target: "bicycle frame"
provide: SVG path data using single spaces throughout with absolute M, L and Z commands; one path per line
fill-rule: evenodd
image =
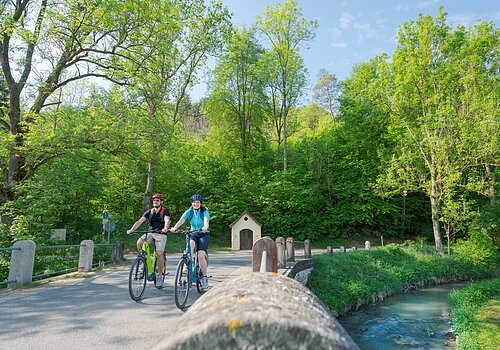
M 147 242 L 148 234 L 150 232 L 146 232 L 146 238 L 143 245 L 142 249 L 144 253 L 147 269 L 147 276 L 149 281 L 150 277 L 151 275 L 152 277 L 155 273 L 154 268 L 155 261 L 157 260 L 158 256 L 155 248 L 152 255 L 151 252 L 151 247 L 152 243 Z
M 188 231 L 186 234 L 186 247 L 184 252 L 183 253 L 183 257 L 186 261 L 188 268 L 190 271 L 190 280 L 195 283 L 201 281 L 201 279 L 197 274 L 196 267 L 198 249 L 197 245 L 196 244 L 194 255 L 191 253 L 190 238 L 190 234 L 194 231 Z
M 150 231 L 146 231 L 144 242 L 142 246 L 142 251 L 135 259 L 131 266 L 129 274 L 129 294 L 133 300 L 138 301 L 142 298 L 146 285 L 147 281 L 154 281 L 155 286 L 158 290 L 162 288 L 165 277 L 168 273 L 166 267 L 166 255 L 164 252 L 163 275 L 157 275 L 156 266 L 158 263 L 158 255 L 156 251 L 152 246 L 152 243 L 148 242 L 148 234 L 153 233 Z
M 180 309 L 184 308 L 189 296 L 189 291 L 192 283 L 196 284 L 196 288 L 200 294 L 204 293 L 206 290 L 202 288 L 202 282 L 203 274 L 198 262 L 198 249 L 197 245 L 194 254 L 191 253 L 190 235 L 201 231 L 179 230 L 175 233 L 183 233 L 186 235 L 185 248 L 179 261 L 176 271 L 174 286 L 174 297 L 176 305 Z

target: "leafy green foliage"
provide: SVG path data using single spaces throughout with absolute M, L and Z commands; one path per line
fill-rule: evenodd
M 457 242 L 454 247 L 454 253 L 465 261 L 479 267 L 486 268 L 489 266 L 499 266 L 500 262 L 499 257 L 498 247 L 494 245 L 491 239 L 488 235 L 485 229 L 484 230 L 472 232 L 468 239 L 462 239 Z
M 436 19 L 426 15 L 402 25 L 395 56 L 381 55 L 356 66 L 349 78 L 337 84 L 333 76 L 323 70 L 318 83 L 319 103 L 296 107 L 307 76 L 297 46 L 312 39 L 317 23 L 303 19 L 295 0 L 270 6 L 254 28 L 232 30 L 228 11 L 218 1 L 211 4 L 192 0 L 150 1 L 138 10 L 136 1 L 109 1 L 102 8 L 93 3 L 82 12 L 78 1 L 64 0 L 44 31 L 50 39 L 44 45 L 58 43 L 64 52 L 72 52 L 72 41 L 65 44 L 60 38 L 73 30 L 84 28 L 73 36 L 91 49 L 95 45 L 93 33 L 108 29 L 125 41 L 122 56 L 90 54 L 103 65 L 101 72 L 117 84 L 107 89 L 85 84 L 83 80 L 65 73 L 60 76 L 79 80 L 78 88 L 58 80 L 60 86 L 43 83 L 37 107 L 23 106 L 29 119 L 19 144 L 7 130 L 0 134 L 0 171 L 7 177 L 11 152 L 20 152 L 20 171 L 2 193 L 2 220 L 11 226 L 0 235 L 0 245 L 9 246 L 17 239 L 33 239 L 39 244 L 49 241 L 50 229 L 67 227 L 69 241 L 100 237 L 102 212 L 107 210 L 118 229 L 112 238 L 120 237 L 144 211 L 150 192 L 162 192 L 175 221 L 190 204 L 188 198 L 195 192 L 202 193 L 212 215 L 213 238 L 229 244 L 229 225 L 246 209 L 263 225 L 264 234 L 317 241 L 342 238 L 364 241 L 363 237 L 421 238 L 412 248 L 417 249 L 444 232 L 432 232 L 433 222 L 446 229 L 452 249 L 455 240 L 485 229 L 492 241 L 483 239 L 459 242 L 456 252 L 484 267 L 491 263 L 492 246 L 498 245 L 498 205 L 494 203 L 498 185 L 498 125 L 496 117 L 498 34 L 492 24 L 480 23 L 471 28 L 450 28 L 443 12 Z M 191 103 L 186 95 L 210 53 L 219 57 L 210 85 L 210 97 L 199 103 Z M 294 45 L 287 47 L 285 42 L 268 48 L 256 39 L 259 32 L 268 38 L 288 34 Z M 431 216 L 432 176 L 436 176 L 435 215 Z M 392 274 L 414 278 L 396 265 Z M 9 122 L 6 105 L 1 104 L 2 122 Z M 351 288 L 361 295 L 367 291 L 356 282 Z M 330 96 L 339 92 L 338 105 L 331 105 Z M 287 152 L 282 152 L 285 132 L 289 142 Z M 285 153 L 290 167 L 282 172 Z M 2 104 L 9 93 L 1 90 Z M 435 159 L 435 167 L 429 167 L 428 159 Z M 284 33 L 289 23 L 297 25 Z M 46 100 L 55 105 L 42 107 Z M 335 120 L 329 113 L 335 107 Z M 48 30 L 57 27 L 65 32 Z

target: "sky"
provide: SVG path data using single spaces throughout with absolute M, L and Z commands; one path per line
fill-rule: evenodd
M 419 14 L 430 15 L 435 18 L 441 5 L 448 14 L 447 22 L 454 27 L 458 24 L 472 26 L 479 20 L 493 22 L 497 27 L 500 22 L 500 1 L 493 0 L 333 0 L 296 0 L 298 7 L 302 9 L 302 14 L 305 19 L 318 21 L 315 38 L 308 44 L 308 48 L 301 49 L 301 54 L 308 70 L 310 83 L 305 98 L 310 98 L 311 87 L 315 84 L 318 72 L 322 68 L 333 74 L 340 80 L 347 78 L 355 65 L 367 61 L 384 52 L 392 56 L 396 45 L 396 37 L 398 29 L 405 21 L 417 19 Z M 222 0 L 224 5 L 233 13 L 233 24 L 237 26 L 244 26 L 249 27 L 254 24 L 257 15 L 263 15 L 265 7 L 277 1 L 265 0 Z M 193 89 L 191 96 L 196 101 L 203 97 L 206 88 L 203 83 Z M 283 4 L 284 0 L 276 0 Z

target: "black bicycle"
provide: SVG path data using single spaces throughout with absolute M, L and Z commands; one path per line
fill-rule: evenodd
M 149 233 L 161 233 L 161 230 L 151 230 L 149 231 L 135 231 L 135 233 L 145 233 L 146 235 L 142 250 L 132 263 L 129 274 L 129 294 L 134 301 L 139 301 L 142 297 L 144 293 L 147 281 L 153 281 L 156 288 L 161 290 L 167 271 L 166 269 L 167 261 L 166 255 L 164 251 L 164 262 L 163 273 L 160 277 L 156 275 L 158 260 L 157 261 L 158 256 L 152 244 L 147 241 Z
M 195 254 L 191 255 L 190 240 L 190 234 L 206 234 L 210 231 L 192 230 L 178 230 L 174 233 L 186 234 L 186 245 L 181 258 L 178 263 L 176 271 L 174 287 L 174 296 L 176 305 L 179 309 L 183 309 L 185 307 L 188 297 L 190 289 L 192 283 L 195 283 L 198 291 L 201 294 L 206 291 L 202 286 L 203 273 L 199 265 L 198 256 L 198 250 L 196 245 Z M 208 262 L 208 255 L 207 257 L 207 264 Z

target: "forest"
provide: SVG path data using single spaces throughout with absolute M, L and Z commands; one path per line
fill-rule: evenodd
M 51 229 L 66 228 L 68 242 L 101 238 L 103 211 L 118 227 L 112 237 L 120 237 L 150 205 L 152 193 L 161 192 L 175 221 L 189 205 L 192 193 L 201 193 L 210 212 L 212 237 L 229 243 L 230 225 L 245 209 L 263 225 L 263 235 L 320 241 L 342 237 L 385 237 L 397 239 L 419 239 L 432 244 L 439 253 L 450 253 L 456 243 L 473 240 L 498 247 L 500 211 L 496 202 L 499 152 L 499 39 L 494 23 L 478 22 L 474 26 L 450 25 L 443 7 L 435 17 L 423 14 L 400 25 L 393 55 L 382 54 L 355 66 L 345 81 L 323 68 L 316 77 L 310 77 L 301 55 L 314 37 L 318 22 L 304 18 L 295 0 L 269 5 L 249 29 L 232 25 L 230 12 L 219 1 L 177 0 L 19 0 L 1 2 L 0 143 L 0 247 L 10 247 L 16 240 L 31 239 L 39 244 L 50 241 Z M 207 94 L 199 101 L 191 100 L 190 89 L 201 81 L 208 82 Z M 309 81 L 314 91 L 311 100 L 305 97 Z

